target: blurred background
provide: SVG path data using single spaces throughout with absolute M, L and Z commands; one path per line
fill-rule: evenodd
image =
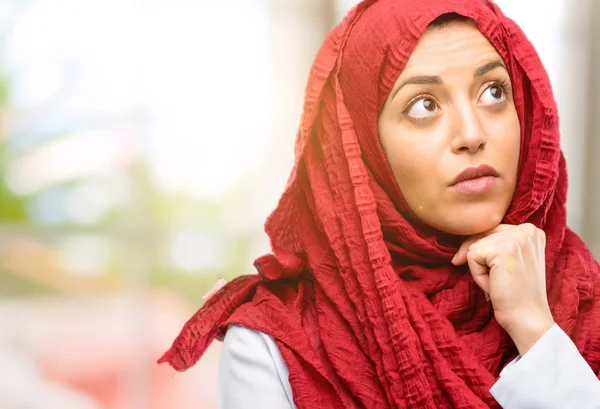
M 335 0 L 0 0 L 0 409 L 188 409 L 216 408 L 216 380 L 220 345 L 216 342 L 198 365 L 183 374 L 155 364 L 189 316 L 202 304 L 202 296 L 219 279 L 252 272 L 252 259 L 270 250 L 261 226 L 284 188 L 293 160 L 293 143 L 301 111 L 303 92 L 310 64 L 325 35 L 357 1 Z M 536 46 L 552 80 L 561 115 L 563 146 L 569 166 L 569 225 L 583 237 L 598 258 L 600 254 L 600 144 L 596 129 L 600 129 L 600 102 L 593 96 L 600 91 L 600 27 L 590 23 L 600 18 L 600 1 L 578 0 L 576 9 L 565 0 L 496 0 L 506 13 L 518 22 Z

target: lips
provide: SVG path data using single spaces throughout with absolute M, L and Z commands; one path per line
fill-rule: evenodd
M 450 184 L 451 187 L 459 183 L 471 180 L 487 177 L 495 177 L 499 176 L 498 172 L 491 165 L 483 164 L 476 167 L 469 167 L 464 170 L 455 177 Z

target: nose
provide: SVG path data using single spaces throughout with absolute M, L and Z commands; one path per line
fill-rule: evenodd
M 451 148 L 454 153 L 466 152 L 475 153 L 485 147 L 486 141 L 479 117 L 471 103 L 465 101 L 465 103 L 455 107 L 451 120 L 452 122 L 452 137 Z

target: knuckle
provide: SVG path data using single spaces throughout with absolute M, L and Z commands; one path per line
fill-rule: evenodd
M 538 236 L 541 241 L 545 243 L 546 241 L 546 234 L 544 230 L 538 229 Z
M 507 242 L 506 241 L 505 246 L 506 250 L 511 253 L 515 253 L 519 251 L 520 250 L 520 246 L 518 241 L 512 240 Z
M 534 225 L 530 223 L 526 223 L 522 225 L 522 230 L 531 236 L 537 235 L 536 234 L 539 229 Z
M 517 246 L 520 244 L 524 244 L 528 242 L 531 238 L 532 237 L 527 231 L 523 230 L 518 230 L 515 234 L 514 238 L 516 239 L 510 241 L 510 243 L 515 245 Z

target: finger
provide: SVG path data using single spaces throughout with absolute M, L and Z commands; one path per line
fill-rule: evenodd
M 503 242 L 508 241 L 514 241 L 515 230 L 497 232 L 491 235 L 482 238 L 478 240 L 469 246 L 469 250 L 473 250 L 478 249 L 484 247 L 493 247 Z
M 461 245 L 451 261 L 451 263 L 457 266 L 464 264 L 467 260 L 466 259 L 466 255 L 470 247 L 480 239 L 479 235 L 477 236 L 472 236 L 464 241 Z
M 493 235 L 498 234 L 502 232 L 507 232 L 512 230 L 516 227 L 512 225 L 501 224 L 486 232 L 471 236 L 464 241 L 455 255 L 452 260 L 451 263 L 457 266 L 461 265 L 467 262 L 466 255 L 469 250 L 472 246 Z
M 487 262 L 490 253 L 488 249 L 483 248 L 478 250 L 470 250 L 467 254 L 467 261 L 470 272 L 475 282 L 486 294 L 490 294 L 489 275 L 490 269 Z

